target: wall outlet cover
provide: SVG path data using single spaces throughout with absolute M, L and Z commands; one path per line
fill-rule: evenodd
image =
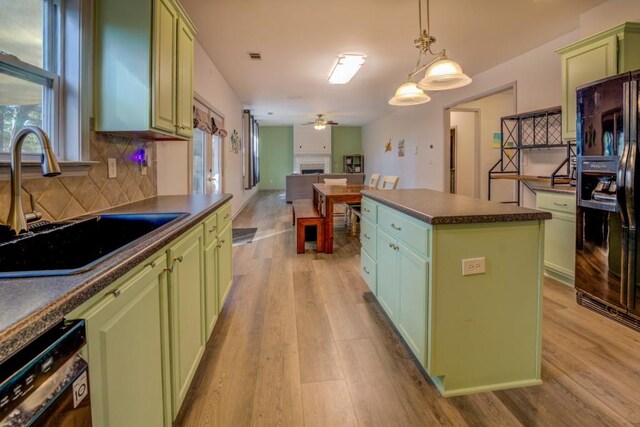
M 485 274 L 485 257 L 480 257 L 476 258 L 462 259 L 462 275 L 464 276 L 481 274 Z
M 116 159 L 114 158 L 108 158 L 108 178 L 116 178 L 117 172 L 116 163 Z

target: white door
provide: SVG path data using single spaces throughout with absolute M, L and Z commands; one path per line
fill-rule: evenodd
M 212 141 L 208 145 L 210 149 L 210 154 L 207 156 L 209 161 L 207 177 L 207 194 L 218 194 L 222 193 L 222 148 L 223 142 L 221 137 L 217 135 L 214 135 L 210 137 Z

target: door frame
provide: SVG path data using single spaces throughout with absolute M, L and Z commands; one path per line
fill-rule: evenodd
M 481 192 L 481 113 L 480 109 L 474 108 L 452 108 L 448 110 L 449 124 L 451 121 L 450 117 L 452 112 L 473 113 L 474 127 L 473 156 L 473 164 L 474 170 L 473 177 L 474 181 L 473 186 L 473 197 L 480 198 Z M 456 167 L 459 163 L 459 152 L 460 154 L 458 139 L 456 139 L 456 160 L 455 158 Z M 458 175 L 456 171 L 456 191 L 458 187 Z M 450 126 L 450 128 L 456 128 L 457 133 L 457 126 Z
M 226 137 L 221 137 L 220 150 L 220 192 L 221 194 L 225 192 L 226 164 L 225 147 L 229 147 L 229 142 L 230 134 Z M 218 121 L 223 129 L 226 121 L 225 115 L 218 109 L 209 103 L 204 97 L 194 90 L 194 95 L 193 99 L 208 109 L 214 114 L 217 121 Z M 191 187 L 192 183 L 191 177 L 192 175 L 192 158 L 191 158 L 193 138 L 189 139 L 189 192 L 193 191 Z M 211 144 L 207 144 L 206 147 L 207 152 L 206 154 L 207 158 L 210 158 L 213 142 L 211 140 Z

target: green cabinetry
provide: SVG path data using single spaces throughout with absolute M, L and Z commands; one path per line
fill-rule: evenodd
M 144 425 L 171 426 L 170 401 L 170 390 L 168 380 L 169 344 L 167 306 L 168 302 L 165 271 L 166 259 L 164 255 L 160 255 L 112 285 L 108 292 L 99 297 L 95 305 L 80 316 L 86 320 L 88 345 L 87 349 L 90 366 L 93 420 L 94 426 L 139 426 Z
M 536 197 L 536 208 L 550 212 L 554 217 L 545 223 L 544 270 L 546 275 L 570 286 L 574 286 L 575 268 L 575 247 L 576 225 L 576 203 L 575 194 L 555 193 L 538 190 Z
M 204 350 L 206 341 L 212 332 L 225 296 L 229 291 L 232 281 L 230 204 L 227 203 L 182 236 L 139 265 L 69 314 L 67 318 L 84 318 L 87 324 L 87 348 L 85 352 L 91 367 L 90 372 L 93 423 L 97 426 L 170 426 L 178 413 L 196 371 Z M 218 233 L 219 218 L 226 226 L 222 233 Z M 218 283 L 223 283 L 222 289 L 218 289 Z
M 169 275 L 171 334 L 170 333 L 173 401 L 173 416 L 176 416 L 188 389 L 204 350 L 205 343 L 204 298 L 203 231 L 201 227 L 197 227 L 167 251 L 169 263 Z
M 562 48 L 557 51 L 561 56 L 562 82 L 562 140 L 576 140 L 576 87 L 619 73 L 640 68 L 640 57 L 637 53 L 640 48 L 640 24 L 628 22 L 588 37 L 570 45 Z
M 542 300 L 542 278 L 544 221 L 535 221 L 431 225 L 374 200 L 365 194 L 362 203 L 363 217 L 361 235 L 361 274 L 408 347 L 445 397 L 516 387 L 540 384 Z M 463 275 L 462 260 L 484 257 L 485 274 Z M 363 235 L 364 231 L 378 241 L 374 251 Z
M 176 0 L 143 0 L 132 2 L 125 0 L 103 0 L 96 3 L 95 102 L 95 130 L 101 131 L 130 134 L 138 137 L 158 140 L 191 138 L 192 126 L 194 39 L 195 30 L 190 20 Z

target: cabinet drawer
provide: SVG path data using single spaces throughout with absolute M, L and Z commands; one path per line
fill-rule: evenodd
M 218 210 L 217 215 L 217 222 L 218 230 L 223 230 L 227 225 L 231 223 L 232 219 L 231 212 L 231 204 L 229 203 L 224 206 Z
M 207 248 L 212 242 L 216 240 L 218 232 L 217 221 L 217 215 L 218 214 L 214 213 L 207 218 L 204 222 L 204 244 Z
M 429 257 L 428 249 L 429 241 L 429 228 L 427 224 L 419 224 L 418 221 L 403 214 L 395 212 L 385 207 L 380 207 L 378 214 L 378 225 L 383 228 L 386 232 L 407 244 L 421 255 Z
M 361 208 L 362 216 L 367 219 L 376 224 L 377 218 L 377 204 L 363 196 L 361 204 Z
M 576 204 L 575 195 L 569 194 L 564 194 L 545 192 L 538 192 L 536 198 L 536 205 L 538 209 L 548 210 L 567 213 L 571 214 L 575 214 L 576 210 Z
M 373 259 L 377 259 L 376 251 L 377 241 L 376 225 L 363 217 L 361 223 L 360 237 L 361 245 Z
M 367 284 L 372 293 L 375 295 L 377 294 L 377 273 L 376 264 L 374 260 L 370 257 L 363 248 L 361 251 L 361 275 Z

